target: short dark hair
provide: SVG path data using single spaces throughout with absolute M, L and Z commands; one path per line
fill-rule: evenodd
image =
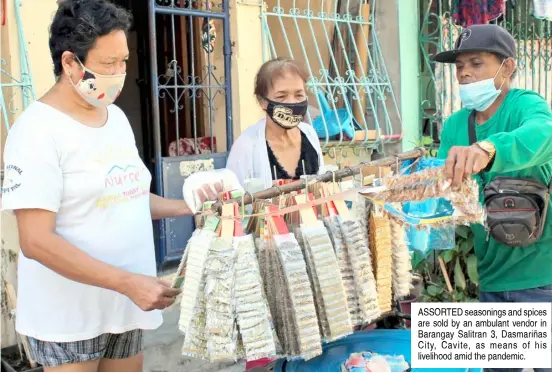
M 254 92 L 258 100 L 266 98 L 268 92 L 272 86 L 274 78 L 282 77 L 286 73 L 293 73 L 299 76 L 305 83 L 308 81 L 309 75 L 306 69 L 303 65 L 292 59 L 287 57 L 278 57 L 264 63 L 259 70 L 255 79 L 255 87 Z
M 501 64 L 502 63 L 507 59 L 511 57 L 507 57 L 499 53 L 491 53 L 497 57 Z M 510 80 L 513 80 L 515 78 L 517 71 L 517 60 L 516 63 L 516 70 L 515 68 L 510 78 Z
M 128 33 L 132 23 L 132 16 L 128 11 L 105 0 L 61 0 L 52 22 L 50 29 L 49 45 L 54 67 L 54 73 L 57 78 L 62 74 L 61 56 L 66 51 L 72 51 L 84 64 L 88 53 L 94 46 L 99 37 L 107 35 L 113 31 L 121 30 Z

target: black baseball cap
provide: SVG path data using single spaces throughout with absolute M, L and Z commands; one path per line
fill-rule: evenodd
M 516 54 L 516 46 L 515 41 L 512 35 L 502 27 L 494 24 L 478 24 L 464 28 L 457 39 L 453 50 L 441 52 L 432 58 L 434 61 L 444 63 L 455 63 L 457 56 L 462 53 L 477 52 L 486 52 L 498 54 L 507 58 L 515 58 Z

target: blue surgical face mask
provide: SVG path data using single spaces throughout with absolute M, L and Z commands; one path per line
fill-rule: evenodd
M 472 83 L 459 85 L 460 98 L 464 107 L 470 110 L 475 110 L 479 112 L 484 111 L 490 107 L 500 94 L 504 80 L 499 89 L 496 89 L 494 81 L 504 63 L 504 60 L 493 78 L 488 79 Z

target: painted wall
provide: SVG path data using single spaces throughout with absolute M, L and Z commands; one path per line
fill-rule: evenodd
M 254 82 L 256 73 L 263 63 L 262 55 L 261 20 L 261 7 L 257 5 L 252 1 L 245 3 L 238 1 L 235 6 L 231 8 L 232 25 L 231 26 L 231 38 L 233 42 L 232 59 L 234 133 L 234 139 L 237 139 L 240 133 L 248 127 L 254 124 L 264 115 L 260 108 L 254 95 Z
M 48 47 L 48 28 L 56 8 L 56 0 L 25 0 L 20 8 L 20 12 L 23 24 L 25 40 L 37 97 L 42 96 L 54 83 L 53 67 Z M 2 232 L 1 258 L 2 262 L 1 272 L 2 276 L 2 311 L 1 346 L 5 347 L 16 343 L 13 319 L 7 312 L 4 293 L 4 281 L 9 281 L 17 288 L 16 260 L 19 250 L 19 244 L 15 216 L 10 213 L 2 212 L 0 221 Z M 17 25 L 15 20 L 14 1 L 6 1 L 7 8 L 5 25 L 1 27 L 2 39 L 2 57 L 7 63 L 3 68 L 16 78 L 20 76 L 19 63 L 20 65 L 18 42 L 19 44 Z M 21 94 L 20 89 L 5 89 L 3 92 L 7 101 L 11 99 L 11 109 L 16 112 L 9 119 L 12 124 L 22 110 Z M 2 136 L 1 150 L 3 154 L 6 133 L 4 122 L 1 126 Z M 1 74 L 3 83 L 7 82 L 5 74 Z
M 231 9 L 232 69 L 234 138 L 236 139 L 243 130 L 254 124 L 263 114 L 253 93 L 255 76 L 263 61 L 263 53 L 261 15 L 261 7 L 253 0 L 243 1 L 239 0 Z M 39 98 L 54 84 L 51 60 L 48 47 L 48 28 L 56 8 L 56 0 L 22 0 L 21 13 L 36 93 Z M 400 102 L 400 80 L 398 23 L 396 2 L 380 0 L 378 4 L 378 13 L 377 32 L 397 100 Z M 2 235 L 2 278 L 16 284 L 16 258 L 19 248 L 17 229 L 13 214 L 1 213 Z M 14 1 L 8 1 L 7 25 L 2 27 L 2 58 L 6 60 L 8 71 L 17 77 L 19 73 L 19 56 L 17 30 L 13 8 Z M 225 104 L 224 95 L 220 94 L 215 98 L 214 130 L 220 152 L 225 149 Z M 370 153 L 365 152 L 355 155 L 351 149 L 346 149 L 332 158 L 326 155 L 326 162 L 343 166 L 369 160 Z M 215 26 L 219 32 L 216 48 L 212 56 L 217 79 L 223 74 L 222 23 L 215 22 Z M 2 303 L 2 346 L 15 344 L 13 324 Z M 122 98 L 121 106 L 128 106 L 128 112 L 139 112 L 133 102 L 139 102 L 135 98 L 138 93 L 138 87 L 133 90 L 125 90 L 125 94 Z M 307 46 L 307 57 L 313 62 L 312 69 L 319 69 L 322 65 L 311 42 Z M 296 40 L 291 45 L 295 56 L 305 55 Z M 323 34 L 321 28 L 314 36 L 321 46 L 326 44 Z M 287 47 L 284 40 L 279 40 L 276 47 L 285 54 Z M 392 121 L 396 133 L 400 131 L 399 119 L 395 117 Z M 21 111 L 21 100 L 16 97 L 14 109 Z M 328 58 L 328 50 L 320 50 L 322 61 Z M 400 151 L 400 144 L 391 147 L 388 151 Z M 135 117 L 132 121 L 135 129 L 141 128 Z M 6 134 L 2 123 L 2 149 Z M 6 88 L 3 93 L 10 98 L 12 93 Z M 290 7 L 294 0 L 281 0 L 287 2 Z M 274 4 L 276 0 L 269 0 L 269 6 Z M 271 28 L 279 29 L 279 25 L 272 25 Z M 17 115 L 10 117 L 11 124 Z M 132 35 L 129 46 L 133 48 Z M 305 4 L 308 0 L 296 0 Z M 129 79 L 129 87 L 133 86 Z M 331 35 L 331 30 L 325 30 Z M 130 70 L 134 69 L 131 63 Z

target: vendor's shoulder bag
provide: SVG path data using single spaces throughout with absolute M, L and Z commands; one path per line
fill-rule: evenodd
M 504 245 L 514 247 L 526 247 L 538 241 L 542 235 L 546 220 L 550 193 L 550 187 L 532 179 L 526 178 L 496 177 L 484 187 L 484 203 L 486 211 L 486 220 L 487 240 L 491 237 Z M 468 125 L 470 145 L 477 142 L 475 125 L 475 110 L 469 116 Z

